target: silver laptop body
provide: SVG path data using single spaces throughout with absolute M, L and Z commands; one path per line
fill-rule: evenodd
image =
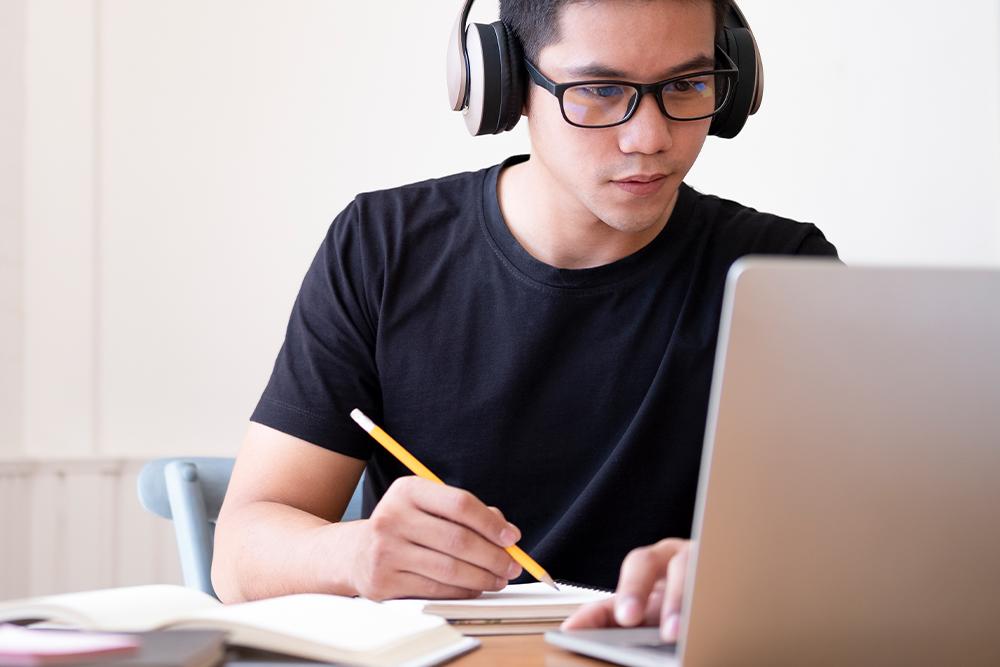
M 695 552 L 688 575 L 682 636 L 675 655 L 655 644 L 655 628 L 636 636 L 622 629 L 550 634 L 549 642 L 626 665 L 812 665 L 1000 665 L 1000 270 L 847 267 L 823 260 L 743 259 L 732 268 L 726 288 L 694 525 Z

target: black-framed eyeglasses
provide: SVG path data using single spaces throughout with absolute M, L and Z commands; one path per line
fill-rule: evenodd
M 667 118 L 677 121 L 694 121 L 712 117 L 724 108 L 729 101 L 739 77 L 738 67 L 724 50 L 716 46 L 716 50 L 726 62 L 727 68 L 691 73 L 649 84 L 603 79 L 556 83 L 541 73 L 533 63 L 525 59 L 526 68 L 533 82 L 558 98 L 564 119 L 572 125 L 584 128 L 607 128 L 627 122 L 633 115 L 645 94 L 652 93 L 661 111 Z

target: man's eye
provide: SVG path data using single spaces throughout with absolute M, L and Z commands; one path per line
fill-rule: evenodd
M 670 93 L 704 93 L 708 88 L 708 82 L 699 78 L 694 80 L 683 80 L 674 82 L 665 86 L 665 92 Z
M 578 89 L 584 94 L 591 97 L 604 98 L 611 98 L 623 95 L 623 88 L 620 86 L 613 86 L 607 85 L 605 86 L 582 86 Z

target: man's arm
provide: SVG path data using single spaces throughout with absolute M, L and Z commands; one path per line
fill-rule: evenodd
M 402 478 L 392 485 L 368 520 L 338 523 L 366 463 L 320 447 L 262 425 L 251 422 L 238 457 L 217 524 L 212 569 L 212 583 L 221 600 L 228 603 L 301 592 L 321 592 L 381 599 L 393 597 L 471 597 L 485 590 L 498 590 L 521 571 L 503 548 L 521 537 L 496 508 L 489 508 L 465 491 L 412 477 Z

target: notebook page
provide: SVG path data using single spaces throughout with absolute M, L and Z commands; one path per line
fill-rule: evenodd
M 558 584 L 560 590 L 556 591 L 540 581 L 526 584 L 512 584 L 497 592 L 484 592 L 479 598 L 446 600 L 412 599 L 393 600 L 382 603 L 384 605 L 442 616 L 450 620 L 473 619 L 489 620 L 494 619 L 565 618 L 583 605 L 612 597 L 612 593 L 565 584 Z

